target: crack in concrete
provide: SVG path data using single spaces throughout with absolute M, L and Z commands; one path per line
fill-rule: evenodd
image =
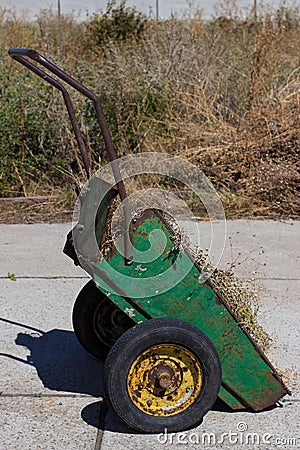
M 102 400 L 102 397 L 96 397 L 88 395 L 82 394 L 49 394 L 37 393 L 29 394 L 23 393 L 19 394 L 1 393 L 0 398 L 52 398 L 88 398 L 93 399 Z
M 52 280 L 61 279 L 89 279 L 89 277 L 85 276 L 17 276 L 16 274 L 16 280 L 21 279 L 31 280 L 32 279 L 44 279 L 49 280 L 54 279 Z M 9 279 L 9 277 L 7 276 L 0 276 L 0 279 Z
M 26 279 L 24 280 L 39 279 L 44 280 L 68 279 L 72 280 L 73 279 L 89 279 L 89 277 L 85 276 L 17 276 L 16 274 L 16 279 Z M 255 277 L 255 280 L 263 280 L 284 281 L 300 281 L 300 278 L 296 278 L 276 277 Z M 245 280 L 249 280 L 249 277 L 239 276 L 240 279 Z M 0 276 L 0 279 L 9 279 L 9 277 L 7 276 Z
M 105 427 L 105 423 L 107 411 L 107 404 L 104 398 L 100 409 L 99 417 L 99 421 L 97 435 L 94 450 L 100 450 L 101 448 L 104 435 Z

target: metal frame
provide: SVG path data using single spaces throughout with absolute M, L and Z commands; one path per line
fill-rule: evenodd
M 87 152 L 85 145 L 76 116 L 71 98 L 69 93 L 62 83 L 47 73 L 35 64 L 28 60 L 28 58 L 44 67 L 53 74 L 86 97 L 93 101 L 96 112 L 98 123 L 101 130 L 110 162 L 116 161 L 117 156 L 103 111 L 99 98 L 90 90 L 36 51 L 23 48 L 13 48 L 8 51 L 10 56 L 60 91 L 63 96 L 69 115 L 80 151 L 82 157 L 87 178 L 91 176 L 90 168 L 91 164 L 90 158 Z M 112 164 L 112 169 L 118 191 L 122 201 L 127 197 L 126 190 L 120 174 L 118 164 Z

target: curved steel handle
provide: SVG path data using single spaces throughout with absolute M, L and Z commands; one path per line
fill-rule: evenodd
M 94 93 L 39 53 L 34 50 L 22 48 L 13 48 L 9 50 L 9 55 L 14 59 L 23 65 L 60 91 L 61 91 L 66 105 L 76 138 L 83 160 L 86 173 L 88 178 L 90 177 L 90 159 L 88 156 L 70 96 L 64 85 L 28 59 L 40 64 L 61 80 L 88 98 L 93 101 L 96 112 L 98 123 L 102 133 L 108 155 L 111 162 L 117 159 L 117 157 L 108 127 L 99 98 Z M 122 201 L 127 197 L 125 187 L 117 164 L 113 164 L 112 168 L 118 190 Z
M 90 178 L 90 161 L 80 129 L 79 125 L 70 96 L 67 90 L 61 82 L 54 78 L 37 65 L 37 63 L 44 67 L 58 78 L 88 98 L 92 100 L 95 108 L 99 126 L 101 130 L 108 155 L 111 162 L 117 160 L 117 157 L 108 127 L 99 98 L 94 93 L 39 53 L 34 50 L 22 48 L 13 48 L 9 50 L 9 55 L 14 59 L 23 65 L 57 89 L 62 93 L 74 131 L 83 161 L 87 177 Z M 126 230 L 130 222 L 130 214 L 128 210 L 127 203 L 123 202 L 127 196 L 124 184 L 120 172 L 118 162 L 116 161 L 111 167 L 116 182 L 116 186 L 123 204 Z M 126 232 L 124 236 L 125 259 L 126 263 L 131 263 L 132 258 L 128 251 L 129 245 L 129 237 Z

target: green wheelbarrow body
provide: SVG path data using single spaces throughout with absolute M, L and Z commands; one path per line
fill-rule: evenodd
M 90 237 L 92 233 L 91 227 L 95 224 L 94 234 L 97 238 L 97 243 L 100 248 L 106 231 L 110 205 L 115 194 L 111 189 L 103 199 L 97 211 L 96 220 L 89 220 L 92 226 L 86 225 L 86 217 L 93 217 L 92 208 L 97 204 L 96 200 L 105 182 L 94 179 L 85 195 L 81 215 L 73 231 L 69 235 L 64 251 L 71 257 L 77 252 L 76 261 L 90 274 L 99 290 L 128 315 L 135 324 L 151 319 L 164 318 L 176 318 L 192 324 L 204 332 L 214 344 L 220 358 L 222 369 L 222 383 L 219 393 L 220 398 L 233 409 L 249 408 L 259 411 L 274 405 L 285 395 L 290 393 L 273 366 L 240 323 L 222 295 L 218 292 L 209 279 L 204 282 L 199 281 L 201 269 L 194 261 L 188 249 L 183 249 L 179 256 L 174 248 L 174 233 L 159 211 L 148 209 L 130 225 L 130 238 L 135 252 L 145 252 L 150 248 L 149 237 L 152 232 L 152 243 L 161 236 L 156 230 L 161 230 L 167 241 L 164 245 L 164 250 L 156 260 L 141 264 L 136 261 L 133 253 L 132 264 L 127 265 L 123 256 L 111 242 L 109 252 L 97 262 L 89 263 L 91 251 Z M 86 235 L 81 237 L 83 243 L 80 247 L 80 251 L 74 252 L 74 234 L 78 233 L 78 228 L 86 228 Z M 160 242 L 156 242 L 156 247 L 161 248 Z M 182 278 L 186 266 L 186 275 Z M 163 274 L 162 281 L 159 277 Z M 149 284 L 149 279 L 154 280 Z

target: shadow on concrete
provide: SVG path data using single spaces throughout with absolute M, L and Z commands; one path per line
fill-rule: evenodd
M 130 428 L 120 420 L 118 416 L 114 412 L 111 408 L 106 406 L 102 401 L 98 401 L 88 405 L 82 410 L 82 416 L 83 420 L 91 426 L 107 431 L 128 434 L 141 434 L 138 432 Z M 217 411 L 232 414 L 239 413 L 242 411 L 234 411 L 223 402 L 219 398 L 217 400 L 212 408 L 213 411 Z M 100 411 L 100 415 L 98 420 L 95 418 L 98 411 Z M 245 409 L 244 412 L 249 412 L 253 413 L 253 411 Z M 198 426 L 202 424 L 200 423 Z
M 141 434 L 133 429 L 129 427 L 119 419 L 119 418 L 110 407 L 106 407 L 106 405 L 99 401 L 88 405 L 82 410 L 82 416 L 83 420 L 91 426 L 93 426 L 102 430 L 126 434 Z M 234 412 L 222 402 L 218 400 L 217 401 L 212 409 L 216 411 Z M 96 413 L 100 410 L 100 415 L 97 421 L 95 417 Z
M 130 428 L 124 423 L 118 417 L 111 408 L 106 406 L 104 400 L 104 403 L 99 401 L 88 405 L 83 409 L 81 415 L 84 421 L 90 425 L 104 431 L 116 432 L 126 434 L 141 434 L 138 432 Z M 233 414 L 237 414 L 241 412 L 241 411 L 235 411 L 233 410 L 220 400 L 218 399 L 214 405 L 211 411 L 216 411 Z M 246 412 L 250 414 L 258 414 L 261 412 L 255 412 L 249 409 L 244 409 L 243 412 Z M 186 432 L 198 429 L 198 427 L 202 425 L 202 420 L 197 427 L 193 429 L 187 429 Z M 275 406 L 269 408 L 263 411 L 271 410 L 279 406 Z M 97 421 L 97 415 L 100 410 L 99 416 Z
M 99 401 L 88 405 L 83 409 L 81 415 L 84 421 L 89 425 L 97 428 L 104 431 L 107 431 L 128 434 L 141 434 L 138 432 L 130 428 L 124 423 L 123 423 L 110 407 L 106 405 L 106 401 Z M 100 410 L 98 421 L 94 419 L 96 412 Z
M 123 423 L 110 407 L 107 407 L 105 400 L 101 400 L 88 405 L 83 409 L 81 415 L 84 421 L 89 425 L 104 431 L 114 432 L 128 434 L 141 434 L 138 432 L 130 428 L 124 423 Z M 218 398 L 211 410 L 221 412 L 233 414 L 237 414 L 241 413 L 241 410 L 233 410 L 228 406 L 221 400 Z M 245 409 L 242 411 L 251 414 L 258 414 L 261 412 L 256 412 L 250 409 Z M 275 405 L 264 410 L 264 411 L 268 411 L 278 407 Z M 99 418 L 96 417 L 99 412 Z M 201 423 L 197 426 L 201 426 L 202 422 Z M 185 431 L 191 431 L 190 429 Z
M 45 387 L 51 390 L 79 394 L 84 394 L 96 397 L 103 397 L 103 362 L 98 360 L 87 353 L 78 342 L 74 332 L 68 330 L 54 329 L 48 332 L 44 332 L 35 328 L 3 319 L 0 319 L 6 322 L 21 326 L 27 328 L 31 332 L 18 334 L 15 343 L 28 349 L 30 353 L 25 360 L 15 356 L 6 354 L 2 355 L 15 360 L 35 367 L 38 375 Z M 105 403 L 102 399 L 86 406 L 81 413 L 82 418 L 86 423 L 95 428 L 114 432 L 130 434 L 139 434 L 135 431 L 126 426 L 110 408 L 107 408 Z M 211 410 L 234 414 L 240 412 L 231 410 L 225 403 L 218 399 Z M 245 411 L 253 413 L 253 411 L 247 410 L 243 410 Z M 267 409 L 272 410 L 275 406 Z
M 31 352 L 26 361 L 19 358 L 11 357 L 35 367 L 38 375 L 45 387 L 52 390 L 59 391 L 68 392 L 76 394 L 85 394 L 100 397 L 103 395 L 103 363 L 90 355 L 81 347 L 72 331 L 58 329 L 54 329 L 50 331 L 42 334 L 36 333 L 19 333 L 15 341 L 17 345 L 25 347 Z

